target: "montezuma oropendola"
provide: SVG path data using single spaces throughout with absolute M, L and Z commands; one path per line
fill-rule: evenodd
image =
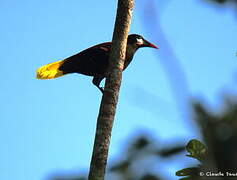
M 95 86 L 103 93 L 103 89 L 100 85 L 100 83 L 106 76 L 106 72 L 108 68 L 109 60 L 109 55 L 111 47 L 112 42 L 108 42 L 100 44 L 91 47 L 80 52 L 79 53 L 60 61 L 54 62 L 43 66 L 37 69 L 37 79 L 51 79 L 55 78 L 71 73 L 76 73 L 83 74 L 89 76 L 94 76 L 92 81 Z M 135 53 L 138 48 L 145 47 L 158 48 L 154 45 L 146 40 L 142 36 L 135 34 L 128 35 L 126 54 L 124 65 L 124 71 L 132 60 Z

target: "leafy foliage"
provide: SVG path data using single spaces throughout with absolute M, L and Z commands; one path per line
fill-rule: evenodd
M 189 142 L 186 147 L 186 149 L 190 154 L 186 156 L 192 157 L 200 161 L 200 162 L 204 162 L 204 161 L 206 158 L 207 154 L 207 150 L 204 144 L 203 144 L 199 141 L 195 139 L 194 139 L 190 141 Z
M 200 173 L 204 173 L 204 175 L 208 172 L 216 173 L 221 172 L 236 172 L 237 162 L 234 157 L 237 157 L 237 107 L 237 102 L 234 97 L 226 96 L 222 108 L 221 112 L 217 113 L 212 112 L 207 109 L 203 104 L 197 102 L 193 103 L 193 106 L 195 114 L 195 118 L 197 122 L 200 127 L 203 138 L 208 148 L 208 151 L 204 144 L 199 141 L 195 139 L 192 140 L 187 144 L 186 149 L 190 154 L 186 155 L 196 159 L 201 163 L 195 167 L 186 168 L 176 172 L 176 176 L 185 176 L 184 179 L 189 179 L 196 180 L 208 178 L 203 176 L 201 178 Z M 214 177 L 217 179 L 226 179 L 225 175 L 224 177 Z
M 203 144 L 199 141 L 195 139 L 191 140 L 190 140 L 186 146 L 186 150 L 191 154 L 186 155 L 189 157 L 195 158 L 196 159 L 203 163 L 205 163 L 205 161 L 207 158 L 207 149 L 204 144 Z M 176 175 L 179 176 L 186 176 L 184 177 L 179 179 L 182 180 L 191 180 L 199 178 L 200 166 L 196 166 L 198 167 L 192 167 L 183 169 L 176 172 Z

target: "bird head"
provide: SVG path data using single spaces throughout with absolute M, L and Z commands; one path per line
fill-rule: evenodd
M 133 48 L 137 49 L 143 47 L 149 47 L 158 49 L 159 48 L 145 39 L 140 35 L 136 34 L 130 34 L 128 37 L 128 38 L 127 42 L 129 46 L 130 44 Z

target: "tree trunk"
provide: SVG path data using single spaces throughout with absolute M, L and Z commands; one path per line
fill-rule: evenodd
M 94 145 L 93 149 L 93 153 L 90 166 L 89 180 L 104 180 L 106 166 L 111 135 L 113 123 L 116 111 L 116 107 L 118 100 L 119 91 L 121 83 L 123 69 L 126 52 L 127 39 L 130 25 L 131 21 L 132 11 L 134 4 L 134 0 L 118 0 L 118 5 L 114 31 L 113 36 L 112 45 L 109 60 L 110 64 L 109 65 L 108 74 L 106 78 L 104 92 L 101 103 L 99 113 L 97 120 L 97 125 Z

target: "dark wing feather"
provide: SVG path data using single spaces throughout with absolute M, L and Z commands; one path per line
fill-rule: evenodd
M 64 63 L 60 66 L 59 70 L 63 71 L 64 74 L 71 73 L 78 73 L 90 76 L 93 76 L 104 75 L 106 70 L 107 70 L 108 64 L 109 53 L 111 48 L 111 44 L 112 43 L 109 42 L 100 44 L 97 45 L 89 48 L 85 50 L 66 59 L 65 59 Z

